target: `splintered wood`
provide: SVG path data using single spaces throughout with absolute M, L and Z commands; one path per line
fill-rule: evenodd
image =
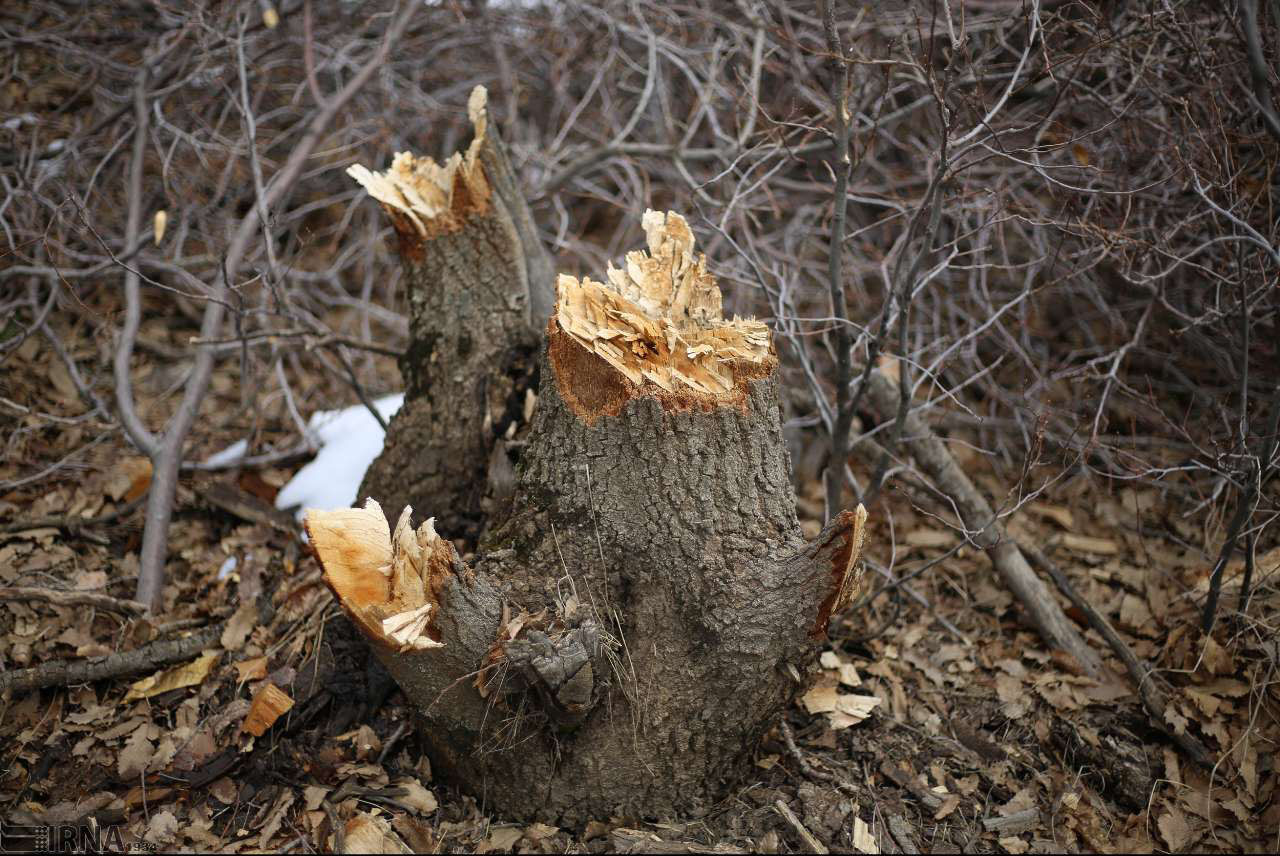
M 718 395 L 734 389 L 734 362 L 762 363 L 770 357 L 769 333 L 764 323 L 751 319 L 724 320 L 721 309 L 721 294 L 713 276 L 706 271 L 705 256 L 693 254 L 694 238 L 684 218 L 674 212 L 662 213 L 649 210 L 642 219 L 649 250 L 628 252 L 622 270 L 610 265 L 605 283 L 559 275 L 557 317 L 560 328 L 638 385 L 646 379 L 670 393 L 683 386 L 700 393 Z
M 839 613 L 850 606 L 861 585 L 863 573 L 859 563 L 865 539 L 865 526 L 868 514 L 864 506 L 860 502 L 853 512 L 853 530 L 849 538 L 849 551 L 847 561 L 839 574 L 836 588 L 837 594 L 831 610 L 831 614 Z
M 408 152 L 397 153 L 389 170 L 377 173 L 359 164 L 348 167 L 347 173 L 360 184 L 394 216 L 398 214 L 407 219 L 422 237 L 458 229 L 467 213 L 484 211 L 491 191 L 480 162 L 480 150 L 484 144 L 487 125 L 487 91 L 478 85 L 471 93 L 468 108 L 476 135 L 465 153 L 455 152 L 442 166 L 429 156 L 417 157 Z
M 272 683 L 266 682 L 256 693 L 241 728 L 242 732 L 261 737 L 280 717 L 294 706 L 294 701 L 288 694 Z
M 379 504 L 370 498 L 363 509 L 307 510 L 304 525 L 324 572 L 324 578 L 344 608 L 371 638 L 378 639 L 398 651 L 421 650 L 443 646 L 431 636 L 431 617 L 438 604 L 435 593 L 444 577 L 449 574 L 454 557 L 453 546 L 436 534 L 433 517 L 414 530 L 411 525 L 412 508 L 403 509 L 393 536 Z

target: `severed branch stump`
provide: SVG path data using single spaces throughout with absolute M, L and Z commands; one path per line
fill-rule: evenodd
M 753 745 L 800 691 L 831 616 L 849 604 L 858 586 L 865 510 L 844 511 L 810 544 L 800 535 L 780 421 L 775 353 L 766 326 L 753 320 L 722 318 L 720 292 L 680 215 L 649 212 L 643 218 L 649 250 L 633 252 L 601 282 L 560 275 L 539 359 L 540 390 L 507 511 L 486 521 L 473 566 L 466 565 L 430 519 L 415 529 L 410 508 L 402 507 L 393 528 L 375 500 L 360 509 L 307 512 L 306 527 L 334 594 L 420 714 L 433 768 L 503 815 L 577 824 L 591 818 L 683 815 L 708 810 L 747 766 Z M 414 454 L 455 456 L 448 466 L 484 470 L 474 445 L 448 449 L 419 437 Z M 445 485 L 429 509 L 443 519 L 455 513 L 443 503 L 467 500 L 466 485 Z M 465 356 L 445 348 L 435 378 L 467 365 Z M 457 228 L 464 235 L 478 221 L 463 210 Z M 426 460 L 417 472 L 444 471 L 445 461 Z M 428 234 L 442 224 L 417 210 Z
M 498 132 L 488 121 L 486 91 L 476 86 L 468 105 L 476 135 L 465 153 L 456 153 L 442 165 L 429 158 L 400 152 L 387 172 L 377 174 L 358 164 L 347 170 L 386 210 L 395 229 L 408 288 L 411 345 L 399 364 L 405 384 L 405 402 L 389 424 L 383 452 L 367 471 L 358 495 L 373 497 L 394 510 L 409 505 L 436 509 L 441 529 L 450 537 L 475 538 L 482 522 L 482 501 L 488 491 L 490 468 L 506 469 L 493 455 L 495 444 L 525 404 L 527 390 L 535 388 L 539 346 L 553 298 L 552 266 L 534 231 L 526 202 L 518 190 Z

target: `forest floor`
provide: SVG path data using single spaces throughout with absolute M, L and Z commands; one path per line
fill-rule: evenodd
M 1274 616 L 1280 613 L 1280 548 L 1259 544 L 1254 603 L 1251 622 L 1233 615 L 1243 564 L 1227 567 L 1223 617 L 1210 638 L 1197 630 L 1212 560 L 1204 552 L 1209 524 L 1143 489 L 1114 492 L 1082 479 L 1063 481 L 1012 519 L 1013 532 L 1046 551 L 1171 689 L 1167 727 L 1190 730 L 1213 750 L 1217 766 L 1201 769 L 1152 725 L 1125 680 L 1092 681 L 1044 646 L 986 560 L 897 491 L 872 510 L 868 555 L 902 574 L 929 565 L 911 584 L 931 608 L 898 594 L 838 621 L 819 659 L 820 682 L 753 751 L 751 772 L 706 816 L 653 822 L 633 817 L 601 817 L 579 829 L 511 822 L 433 778 L 405 701 L 350 630 L 290 518 L 271 509 L 275 493 L 305 459 L 244 471 L 189 473 L 178 492 L 165 611 L 153 621 L 86 604 L 92 595 L 131 598 L 149 469 L 114 428 L 85 417 L 75 386 L 45 341 L 33 336 L 11 358 L 2 375 L 6 409 L 10 442 L 0 466 L 0 586 L 55 590 L 82 602 L 61 605 L 10 591 L 0 603 L 0 670 L 14 670 L 66 659 L 109 658 L 155 643 L 205 635 L 208 644 L 177 661 L 110 679 L 7 693 L 0 701 L 0 815 L 10 823 L 113 826 L 127 843 L 155 849 L 306 852 L 377 846 L 390 828 L 413 850 L 480 852 L 1027 852 L 1272 851 L 1280 849 L 1280 674 Z M 198 460 L 253 431 L 260 438 L 289 434 L 282 407 L 244 407 L 230 360 L 215 380 L 191 459 Z M 135 384 L 156 413 L 176 382 L 171 370 L 142 365 Z M 71 322 L 58 332 L 73 357 L 101 365 L 110 344 L 77 337 L 89 325 Z M 1007 492 L 980 455 L 954 443 L 959 460 L 990 496 Z M 183 336 L 161 318 L 143 327 L 144 345 L 181 352 Z M 799 509 L 805 527 L 816 532 L 822 501 L 816 484 L 801 485 Z M 331 406 L 339 393 L 318 379 L 304 408 Z M 1089 641 L 1109 657 L 1107 646 L 1090 630 Z

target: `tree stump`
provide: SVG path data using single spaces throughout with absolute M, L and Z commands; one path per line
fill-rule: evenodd
M 831 616 L 847 605 L 857 587 L 865 511 L 843 512 L 811 543 L 804 543 L 796 517 L 776 388 L 776 359 L 767 328 L 758 321 L 722 318 L 719 291 L 679 214 L 645 213 L 648 252 L 633 252 L 601 282 L 561 275 L 540 356 L 540 390 L 509 506 L 488 520 L 471 568 L 429 520 L 414 529 L 411 508 L 400 510 L 394 531 L 374 500 L 361 509 L 306 513 L 307 530 L 331 589 L 420 714 L 434 770 L 504 816 L 573 824 L 594 818 L 693 815 L 712 806 L 747 766 L 755 743 L 803 687 Z M 474 445 L 452 449 L 419 439 L 414 454 L 457 455 L 457 470 L 484 471 Z M 473 213 L 453 207 L 458 242 L 486 226 Z M 458 352 L 436 349 L 438 378 L 471 363 L 449 361 Z M 399 227 L 407 266 L 420 264 L 413 233 Z M 468 485 L 445 485 L 436 501 L 466 501 Z M 500 329 L 477 319 L 472 336 Z M 428 235 L 442 224 L 419 213 Z M 437 504 L 431 510 L 445 518 L 456 512 Z M 510 340 L 484 343 L 500 352 Z

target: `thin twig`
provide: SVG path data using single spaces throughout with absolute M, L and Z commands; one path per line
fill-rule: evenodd
M 51 661 L 37 667 L 0 672 L 0 693 L 9 690 L 21 692 L 52 686 L 68 686 L 132 674 L 194 657 L 202 651 L 217 644 L 225 623 L 219 623 L 183 639 L 158 641 L 132 650 L 94 658 Z
M 35 600 L 47 602 L 59 606 L 86 606 L 127 615 L 142 615 L 145 611 L 145 606 L 135 601 L 125 600 L 94 592 L 80 591 L 64 591 L 37 587 L 11 586 L 0 588 L 0 601 L 16 601 Z
M 849 107 L 850 69 L 837 27 L 834 0 L 824 0 L 822 7 L 823 25 L 832 73 L 831 95 L 834 117 L 834 162 L 833 215 L 827 255 L 827 278 L 833 318 L 843 320 L 849 319 L 843 274 L 843 249 L 848 198 L 847 188 L 851 171 Z M 826 472 L 826 519 L 830 520 L 843 510 L 844 467 L 853 417 L 850 396 L 850 384 L 852 365 L 852 342 L 848 324 L 838 322 L 834 327 L 835 351 L 835 370 L 833 380 L 837 390 L 836 416 L 830 437 L 830 449 Z
M 128 437 L 143 454 L 154 458 L 159 451 L 160 441 L 146 426 L 137 414 L 132 387 L 130 365 L 141 317 L 140 277 L 136 269 L 126 266 L 124 279 L 125 315 L 114 359 L 115 396 L 120 421 Z M 145 60 L 139 69 L 134 98 L 135 121 L 133 149 L 129 175 L 125 246 L 131 253 L 138 246 L 141 223 L 141 204 L 145 149 L 149 114 L 147 100 L 148 66 Z
M 155 611 L 161 605 L 168 532 L 184 444 L 208 387 L 215 361 L 215 352 L 211 347 L 197 350 L 195 365 L 185 387 L 183 399 L 166 427 L 161 444 L 153 454 L 153 475 L 140 558 L 137 599 Z M 253 237 L 259 230 L 262 212 L 269 212 L 291 192 L 307 161 L 338 112 L 385 62 L 392 47 L 407 28 L 418 8 L 418 3 L 407 2 L 388 27 L 377 50 L 339 92 L 314 113 L 284 165 L 272 179 L 261 200 L 244 215 L 230 243 L 222 268 L 222 280 L 216 290 L 220 298 L 235 280 Z M 200 338 L 213 339 L 221 329 L 225 305 L 220 300 L 207 302 L 201 324 Z

